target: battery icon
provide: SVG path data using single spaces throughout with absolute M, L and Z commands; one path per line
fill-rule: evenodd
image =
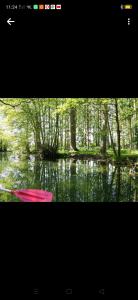
M 121 9 L 124 10 L 131 10 L 133 8 L 132 4 L 121 4 Z

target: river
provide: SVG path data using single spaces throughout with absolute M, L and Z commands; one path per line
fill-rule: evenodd
M 21 189 L 26 188 L 45 189 L 52 192 L 54 194 L 54 198 L 53 202 L 129 202 L 138 201 L 138 176 L 130 176 L 129 173 L 130 169 L 126 166 L 116 166 L 110 163 L 103 165 L 98 160 L 89 159 L 85 160 L 81 159 L 76 160 L 67 158 L 68 159 L 60 159 L 53 161 L 46 160 L 41 161 L 32 156 L 28 159 L 26 158 L 22 159 L 15 155 L 0 153 L 0 184 L 6 188 L 11 189 Z M 4 192 L 0 192 L 0 202 L 16 202 L 21 201 L 12 195 Z

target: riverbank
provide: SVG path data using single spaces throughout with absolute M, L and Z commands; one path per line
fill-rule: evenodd
M 114 162 L 119 164 L 126 163 L 124 164 L 134 163 L 138 161 L 138 150 L 132 150 L 134 151 L 126 150 L 126 149 L 121 151 L 121 157 L 119 158 L 115 157 L 113 152 L 112 150 L 108 150 L 106 156 L 104 156 L 99 152 L 94 149 L 93 151 L 87 151 L 83 150 L 77 151 L 59 151 L 57 154 L 57 158 L 72 158 L 76 160 L 80 159 L 89 160 L 89 159 L 98 160 L 104 163 L 109 162 Z
M 20 154 L 16 153 L 13 153 L 13 157 L 16 157 L 16 154 L 17 154 L 18 159 L 23 160 L 29 160 L 31 156 L 34 156 L 36 160 L 47 160 L 67 159 L 70 158 L 74 160 L 74 161 L 81 160 L 93 160 L 97 161 L 102 164 L 110 163 L 130 166 L 136 163 L 138 163 L 138 150 L 132 150 L 134 151 L 126 150 L 126 149 L 121 151 L 121 156 L 120 158 L 116 157 L 115 156 L 112 150 L 107 150 L 107 152 L 106 156 L 100 153 L 100 149 L 95 148 L 92 150 L 82 150 L 74 151 L 60 150 L 57 152 L 51 152 L 45 153 L 44 157 L 39 153 L 33 152 Z M 7 152 L 6 152 L 2 154 L 7 156 L 8 152 Z M 12 152 L 9 153 L 12 154 Z

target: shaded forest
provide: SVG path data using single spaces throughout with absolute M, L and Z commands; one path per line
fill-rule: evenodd
M 16 99 L 12 99 L 0 99 L 0 116 L 1 120 L 0 133 L 0 151 L 16 151 L 28 154 L 35 153 L 42 158 L 54 156 L 58 153 L 68 153 L 72 151 L 76 153 L 82 152 L 89 153 L 98 154 L 104 157 L 111 155 L 119 160 L 124 153 L 137 155 L 138 145 L 138 98 L 74 98 L 31 98 L 23 99 L 25 98 Z

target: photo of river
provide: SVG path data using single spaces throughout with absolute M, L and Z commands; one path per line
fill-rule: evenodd
M 133 202 L 138 201 L 138 98 L 27 98 L 0 98 L 0 201 L 3 202 L 18 202 L 24 200 L 26 201 L 43 202 Z M 19 197 L 9 191 L 17 191 L 23 190 L 23 195 Z M 1 190 L 3 187 L 5 191 Z

